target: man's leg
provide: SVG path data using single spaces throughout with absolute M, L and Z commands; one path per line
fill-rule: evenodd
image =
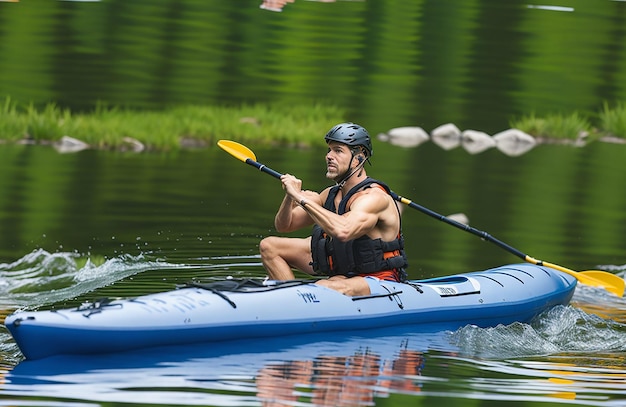
M 267 271 L 270 279 L 279 280 L 287 280 L 294 279 L 292 268 L 311 274 L 314 274 L 310 263 L 312 259 L 311 255 L 310 238 L 292 238 L 271 236 L 263 239 L 260 243 L 259 248 L 263 265 Z

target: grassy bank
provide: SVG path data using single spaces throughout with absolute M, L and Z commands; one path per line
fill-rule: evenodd
M 101 149 L 117 149 L 128 143 L 128 137 L 138 141 L 144 145 L 146 149 L 163 151 L 186 147 L 203 147 L 223 138 L 261 144 L 278 143 L 285 145 L 307 145 L 320 142 L 319 136 L 335 124 L 345 120 L 345 113 L 337 107 L 319 105 L 247 105 L 235 107 L 180 106 L 160 111 L 134 111 L 126 109 L 98 107 L 91 113 L 74 113 L 50 103 L 42 109 L 37 109 L 32 105 L 21 107 L 6 99 L 0 111 L 0 140 L 7 142 L 24 142 L 44 143 L 58 141 L 64 136 L 69 136 Z
M 539 117 L 533 114 L 511 121 L 510 125 L 538 138 L 553 139 L 574 140 L 583 137 L 593 140 L 604 137 L 610 137 L 626 139 L 626 103 L 619 102 L 612 106 L 607 103 L 596 113 L 584 114 L 576 112 L 566 116 L 556 114 Z
M 216 140 L 224 138 L 259 144 L 272 144 L 304 146 L 323 143 L 319 136 L 335 124 L 345 120 L 346 113 L 338 107 L 318 104 L 310 105 L 246 105 L 234 107 L 210 106 L 180 106 L 160 111 L 135 111 L 126 109 L 98 107 L 91 113 L 74 113 L 50 103 L 39 110 L 32 105 L 20 106 L 7 98 L 0 108 L 0 142 L 10 142 L 50 143 L 60 140 L 64 136 L 69 136 L 101 149 L 121 149 L 128 145 L 130 139 L 138 141 L 148 150 L 165 151 L 188 147 L 202 147 L 214 144 Z M 620 103 L 610 107 L 607 103 L 597 113 L 589 114 L 574 113 L 568 116 L 554 115 L 540 117 L 533 114 L 511 121 L 510 125 L 538 138 L 576 140 L 584 136 L 589 140 L 605 137 L 617 137 L 626 139 L 626 104 Z

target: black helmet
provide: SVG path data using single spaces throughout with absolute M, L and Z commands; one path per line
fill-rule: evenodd
M 329 130 L 325 137 L 326 142 L 333 141 L 339 142 L 351 146 L 362 146 L 367 152 L 367 157 L 371 157 L 373 153 L 371 139 L 366 129 L 359 125 L 354 123 L 341 123 Z

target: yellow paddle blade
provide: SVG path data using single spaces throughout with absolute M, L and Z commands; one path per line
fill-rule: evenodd
M 239 143 L 229 140 L 219 140 L 217 144 L 221 148 L 236 158 L 244 162 L 248 159 L 253 159 L 251 160 L 256 161 L 256 157 L 254 153 L 250 149 L 243 145 Z
M 616 290 L 615 293 L 620 296 L 622 296 L 625 290 L 626 284 L 626 280 L 614 274 L 608 272 L 597 270 L 586 270 L 579 273 L 596 280 L 602 281 L 606 284 L 613 286 Z
M 577 272 L 552 263 L 542 262 L 544 266 L 552 268 L 574 276 L 580 283 L 591 286 L 603 288 L 612 293 L 620 297 L 622 297 L 625 291 L 626 281 L 620 277 L 611 273 L 597 270 L 593 270 L 581 272 Z

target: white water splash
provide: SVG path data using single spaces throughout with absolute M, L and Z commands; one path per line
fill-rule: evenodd
M 501 359 L 556 354 L 562 352 L 621 352 L 626 351 L 626 325 L 611 319 L 606 319 L 571 306 L 557 306 L 542 314 L 530 324 L 516 323 L 507 326 L 501 325 L 489 328 L 480 328 L 476 326 L 466 326 L 452 333 L 450 337 L 452 343 L 459 347 L 461 354 L 488 359 Z
M 600 270 L 611 272 L 623 277 L 626 276 L 626 264 L 618 265 L 612 265 L 606 264 L 608 265 L 597 265 L 596 268 Z
M 174 268 L 178 266 L 158 261 L 147 261 L 143 255 L 133 256 L 125 254 L 109 259 L 98 259 L 95 263 L 91 257 L 75 253 L 62 252 L 50 253 L 40 248 L 11 263 L 0 263 L 0 309 L 7 309 L 26 308 L 45 305 L 75 297 L 79 295 L 110 284 L 118 280 L 152 269 Z

